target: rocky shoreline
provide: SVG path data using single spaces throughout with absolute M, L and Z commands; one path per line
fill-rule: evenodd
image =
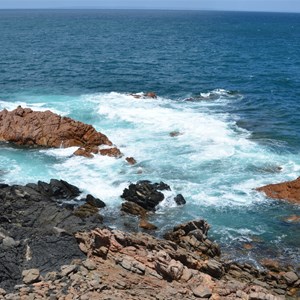
M 247 263 L 228 262 L 223 259 L 219 245 L 209 239 L 209 226 L 205 220 L 196 220 L 183 224 L 178 224 L 161 239 L 145 233 L 115 230 L 104 226 L 101 211 L 105 206 L 104 202 L 88 194 L 83 199 L 79 189 L 65 181 L 53 179 L 48 183 L 43 182 L 31 183 L 24 186 L 0 184 L 0 299 L 19 299 L 23 300 L 46 299 L 57 300 L 86 299 L 250 299 L 255 300 L 298 299 L 300 295 L 300 281 L 297 266 L 292 267 L 280 266 L 277 261 L 265 260 L 261 270 Z M 27 108 L 19 107 L 11 112 L 4 110 L 0 112 L 0 140 L 28 147 L 79 147 L 73 154 L 91 158 L 96 154 L 118 157 L 122 155 L 119 149 L 104 135 L 91 126 L 50 112 L 35 112 Z M 122 213 L 138 216 L 140 228 L 145 231 L 155 230 L 156 226 L 148 221 L 149 214 L 155 213 L 157 207 L 164 199 L 164 191 L 170 191 L 170 186 L 162 182 L 154 183 L 144 180 L 128 186 L 120 196 L 124 199 L 120 209 Z M 289 200 L 294 203 L 299 203 L 299 178 L 294 181 L 275 185 L 271 185 L 257 189 L 272 198 Z M 181 207 L 187 202 L 182 195 L 178 193 L 172 201 Z M 134 98 L 157 98 L 154 93 L 134 94 Z M 125 158 L 129 164 L 137 163 L 133 157 Z M 299 216 L 291 216 L 292 221 L 297 221 Z M 170 136 L 177 136 L 180 132 L 172 132 Z
M 159 239 L 145 233 L 133 233 L 109 229 L 102 224 L 101 210 L 106 204 L 90 195 L 82 199 L 78 188 L 64 181 L 52 179 L 49 183 L 40 182 L 23 186 L 0 184 L 1 208 L 0 223 L 0 299 L 147 299 L 297 299 L 299 295 L 300 280 L 296 271 L 289 267 L 281 267 L 273 261 L 266 261 L 264 269 L 260 270 L 246 263 L 231 263 L 222 260 L 219 246 L 208 238 L 209 226 L 205 220 L 197 220 L 175 226 L 173 230 L 165 234 L 165 239 Z M 133 186 L 123 193 L 132 197 Z M 160 199 L 159 193 L 150 190 L 150 194 Z

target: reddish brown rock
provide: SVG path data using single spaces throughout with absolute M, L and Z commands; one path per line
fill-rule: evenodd
M 152 92 L 147 92 L 145 95 L 145 97 L 150 98 L 156 99 L 157 97 L 156 93 Z
M 139 227 L 144 229 L 147 230 L 155 230 L 158 228 L 155 225 L 149 222 L 148 222 L 146 218 L 141 218 L 139 223 Z
M 300 216 L 298 215 L 290 215 L 292 216 L 285 217 L 284 220 L 285 222 L 290 223 L 300 223 Z
M 275 199 L 279 199 L 286 200 L 292 203 L 299 204 L 300 204 L 300 178 L 299 176 L 296 180 L 290 181 L 285 182 L 276 184 L 272 184 L 257 188 L 257 190 L 265 193 L 267 197 L 269 197 Z
M 169 133 L 170 137 L 176 137 L 182 135 L 182 133 L 178 131 L 173 131 Z
M 245 243 L 244 245 L 243 243 L 243 248 L 246 250 L 251 250 L 255 247 L 250 243 Z
M 43 112 L 39 111 L 33 111 L 28 108 L 23 108 L 20 106 L 12 111 L 2 110 L 0 113 L 0 141 L 5 141 L 14 143 L 18 145 L 63 148 L 75 146 L 80 147 L 74 154 L 88 157 L 92 157 L 92 153 L 98 153 L 111 156 L 119 157 L 121 153 L 120 150 L 114 147 L 109 149 L 98 149 L 99 146 L 112 146 L 112 143 L 103 133 L 97 132 L 93 126 L 65 117 L 60 116 L 48 110 Z
M 132 96 L 137 99 L 144 99 L 149 98 L 156 99 L 157 97 L 156 93 L 152 92 L 148 92 L 146 93 L 138 94 L 132 93 L 128 95 Z
M 118 148 L 114 147 L 113 148 L 101 149 L 99 151 L 100 154 L 103 155 L 113 157 L 121 157 L 122 155 L 121 151 Z
M 132 157 L 126 157 L 126 161 L 131 165 L 133 165 L 137 163 L 135 159 Z

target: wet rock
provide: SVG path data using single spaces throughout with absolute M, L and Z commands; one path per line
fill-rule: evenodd
M 156 99 L 157 97 L 156 93 L 152 92 L 146 92 L 148 93 L 144 93 L 136 94 L 135 93 L 129 94 L 132 96 L 137 99 L 145 99 L 149 98 Z
M 88 158 L 93 158 L 94 156 L 93 154 L 86 149 L 82 147 L 78 148 L 73 154 L 76 156 L 82 156 Z
M 121 152 L 118 148 L 114 147 L 110 148 L 100 149 L 99 152 L 100 154 L 106 156 L 115 157 L 117 158 L 122 157 L 122 153 Z
M 164 194 L 160 191 L 165 190 L 170 190 L 170 187 L 166 184 L 162 182 L 153 184 L 149 181 L 139 181 L 135 184 L 130 184 L 128 188 L 124 189 L 123 194 L 120 196 L 127 201 L 133 202 L 139 205 L 145 209 L 150 211 L 154 211 L 156 206 L 164 199 Z
M 285 217 L 284 220 L 285 222 L 290 223 L 297 224 L 295 223 L 300 223 L 300 216 L 298 215 L 290 215 L 292 216 Z
M 62 117 L 48 110 L 43 112 L 39 111 L 33 111 L 28 108 L 23 108 L 20 106 L 12 111 L 8 111 L 5 109 L 0 112 L 0 140 L 14 143 L 19 145 L 30 146 L 52 147 L 56 148 L 65 147 L 63 148 L 75 146 L 81 147 L 81 150 L 77 151 L 76 155 L 88 156 L 92 153 L 89 149 L 105 145 L 108 146 L 112 146 L 112 142 L 103 134 L 96 131 L 94 127 L 72 119 L 67 117 Z M 116 148 L 112 148 L 116 150 L 105 151 L 99 150 L 99 153 L 105 155 L 119 156 L 121 152 Z
M 272 199 L 277 199 L 286 200 L 292 203 L 300 204 L 300 177 L 295 180 L 276 184 L 272 184 L 257 188 L 257 190 L 265 193 L 267 197 L 274 198 Z
M 137 163 L 135 159 L 132 157 L 126 157 L 126 161 L 131 165 L 133 165 Z
M 244 245 L 243 243 L 243 248 L 247 250 L 252 250 L 254 248 L 253 244 L 249 243 L 245 243 Z
M 74 215 L 82 219 L 84 219 L 93 216 L 97 215 L 98 216 L 99 209 L 96 207 L 88 203 L 85 203 L 74 210 Z M 99 221 L 102 221 L 102 219 L 100 215 L 99 216 Z
M 152 92 L 147 92 L 145 96 L 148 98 L 151 98 L 156 99 L 157 97 L 156 93 Z
M 177 205 L 182 205 L 186 204 L 186 200 L 185 199 L 182 195 L 183 194 L 178 194 L 174 199 Z
M 262 259 L 260 262 L 263 266 L 272 271 L 279 272 L 280 270 L 280 266 L 278 261 L 270 259 Z
M 144 229 L 147 230 L 156 230 L 157 228 L 158 227 L 153 224 L 147 221 L 145 218 L 141 218 L 139 223 L 139 227 Z
M 173 131 L 169 133 L 170 137 L 176 137 L 182 135 L 182 133 L 178 131 Z
M 86 197 L 86 203 L 88 203 L 88 204 L 98 208 L 104 208 L 106 205 L 103 201 L 99 199 L 94 197 L 90 194 L 89 193 Z
M 141 217 L 145 217 L 147 213 L 147 210 L 142 207 L 134 202 L 132 202 L 126 201 L 128 202 L 123 202 L 121 206 L 121 211 L 134 215 L 141 216 Z

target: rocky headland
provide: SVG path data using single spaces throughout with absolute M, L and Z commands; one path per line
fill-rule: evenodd
M 0 141 L 4 141 L 23 146 L 57 148 L 63 148 L 75 146 L 79 148 L 73 154 L 88 157 L 93 157 L 93 154 L 98 154 L 118 157 L 122 156 L 120 150 L 103 134 L 97 131 L 93 126 L 65 117 L 60 116 L 48 110 L 43 112 L 41 111 L 34 111 L 29 108 L 23 108 L 20 106 L 14 110 L 8 111 L 5 109 L 0 112 Z
M 40 182 L 23 186 L 0 184 L 0 299 L 65 299 L 207 299 L 298 299 L 300 280 L 297 272 L 290 267 L 280 267 L 276 262 L 266 261 L 264 268 L 258 269 L 247 263 L 225 262 L 222 258 L 220 248 L 217 244 L 209 239 L 209 226 L 205 220 L 197 220 L 175 226 L 170 232 L 166 232 L 164 240 L 157 238 L 144 232 L 133 233 L 107 228 L 102 224 L 101 210 L 105 205 L 101 200 L 89 195 L 83 198 L 78 188 L 64 181 L 52 179 L 49 183 Z M 160 199 L 159 189 L 168 187 L 164 183 L 154 184 L 142 182 L 127 189 L 124 194 L 134 198 L 135 194 L 144 199 L 151 194 Z M 146 201 L 154 212 L 156 205 Z M 138 203 L 127 200 L 127 202 L 134 203 L 147 211 L 147 207 L 142 207 Z

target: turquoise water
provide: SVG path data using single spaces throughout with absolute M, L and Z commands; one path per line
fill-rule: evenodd
M 300 81 L 300 14 L 140 11 L 0 11 L 0 108 L 15 109 L 19 104 L 37 110 L 50 110 L 90 124 L 110 138 L 126 156 L 133 156 L 139 163 L 133 167 L 123 160 L 99 156 L 91 160 L 72 156 L 74 149 L 25 149 L 2 143 L 0 147 L 0 181 L 10 183 L 25 183 L 54 178 L 63 179 L 100 198 L 107 203 L 106 219 L 111 226 L 122 227 L 116 213 L 122 201 L 120 196 L 129 183 L 144 179 L 167 182 L 174 192 L 166 194 L 166 200 L 152 219 L 163 231 L 180 222 L 204 216 L 212 226 L 212 235 L 232 257 L 240 258 L 242 253 L 250 262 L 265 257 L 276 257 L 285 261 L 299 262 L 300 234 L 299 224 L 290 224 L 284 221 L 285 217 L 300 213 L 299 206 L 267 199 L 253 189 L 265 184 L 298 178 L 300 171 Z M 136 99 L 128 94 L 134 92 L 144 92 L 152 90 L 158 94 L 158 99 Z M 188 203 L 183 207 L 175 207 L 171 196 L 182 192 Z M 243 243 L 253 243 L 253 249 L 249 251 L 243 249 Z M 171 131 L 179 131 L 182 135 L 170 137 Z

